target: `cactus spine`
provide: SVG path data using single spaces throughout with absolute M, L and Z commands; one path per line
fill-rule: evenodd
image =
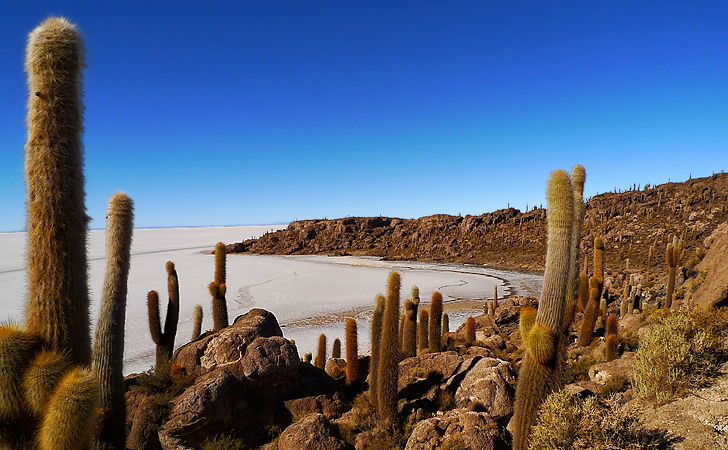
M 12 325 L 3 325 L 0 329 L 0 421 L 11 421 L 23 419 L 25 415 L 23 400 L 22 375 L 30 363 L 33 353 L 39 350 L 41 346 L 41 341 L 39 337 L 20 328 Z
M 203 310 L 202 305 L 196 304 L 193 311 L 193 329 L 191 339 L 193 341 L 197 339 L 201 334 L 202 325 L 203 317 Z
M 27 232 L 28 298 L 25 315 L 27 329 L 40 336 L 44 343 L 54 349 L 68 352 L 74 363 L 88 365 L 91 361 L 89 299 L 87 283 L 86 232 L 88 220 L 85 209 L 82 145 L 81 139 L 82 127 L 81 71 L 84 66 L 84 47 L 79 34 L 75 27 L 64 18 L 48 18 L 30 33 L 26 54 L 25 69 L 27 73 L 29 92 L 27 122 L 28 134 L 25 150 L 25 167 L 27 194 Z
M 97 406 L 99 402 L 99 388 L 98 381 L 92 371 L 75 369 L 64 375 L 53 393 L 46 408 L 47 412 L 41 421 L 38 436 L 38 445 L 40 450 L 76 450 L 86 443 L 91 435 L 96 420 Z
M 526 352 L 519 372 L 514 413 L 511 426 L 514 438 L 513 448 L 518 450 L 527 449 L 531 427 L 535 420 L 536 413 L 542 402 L 555 386 L 554 381 L 558 368 L 558 364 L 555 357 L 562 330 L 566 306 L 567 285 L 569 277 L 572 229 L 574 210 L 574 194 L 568 175 L 563 171 L 555 171 L 550 175 L 547 187 L 548 211 L 548 243 L 543 288 L 538 310 L 529 334 L 524 340 L 526 344 Z
M 226 292 L 226 246 L 220 241 L 215 248 L 215 276 L 214 280 L 210 285 L 210 292 L 212 297 L 212 301 L 213 323 L 214 321 L 213 331 L 217 332 L 229 325 L 228 316 L 227 305 L 225 296 Z
M 417 307 L 412 300 L 409 299 L 405 301 L 405 313 L 406 319 L 404 323 L 403 338 L 403 357 L 406 358 L 416 356 L 417 352 Z
M 322 333 L 319 337 L 317 353 L 314 364 L 317 368 L 323 369 L 325 368 L 327 357 L 327 350 L 326 335 Z
M 333 343 L 332 352 L 332 358 L 341 358 L 341 342 L 339 338 L 336 338 Z
M 442 295 L 436 291 L 432 296 L 430 312 L 429 335 L 429 348 L 431 352 L 437 352 L 441 351 L 442 343 L 442 318 L 443 302 Z
M 98 427 L 98 432 L 91 444 L 94 449 L 122 450 L 126 448 L 125 435 L 126 409 L 123 368 L 125 313 L 127 294 L 127 283 L 130 264 L 130 255 L 133 227 L 133 202 L 123 193 L 117 193 L 110 199 L 107 214 L 106 239 L 106 271 L 99 318 L 96 330 L 93 352 L 94 356 L 92 367 L 98 378 L 101 386 L 100 393 L 102 422 Z
M 378 372 L 378 409 L 379 417 L 386 423 L 391 423 L 397 414 L 398 382 L 398 366 L 400 354 L 400 347 L 397 341 L 398 333 L 398 322 L 400 303 L 400 275 L 396 272 L 391 272 L 388 283 L 388 289 L 383 318 Z
M 356 320 L 352 318 L 347 318 L 345 325 L 346 353 L 346 379 L 347 384 L 353 384 L 356 380 L 359 374 L 358 359 L 358 341 Z
M 429 312 L 426 309 L 420 310 L 418 323 L 417 328 L 418 354 L 422 354 L 427 350 L 429 342 L 428 336 L 429 320 Z

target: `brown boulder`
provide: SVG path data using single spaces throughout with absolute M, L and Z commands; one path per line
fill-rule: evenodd
M 515 392 L 515 373 L 510 364 L 503 360 L 492 358 L 482 358 L 469 370 L 455 392 L 455 401 L 458 408 L 476 409 L 487 412 L 494 419 L 506 424 L 513 412 L 513 404 Z
M 505 450 L 510 449 L 507 440 L 505 428 L 484 412 L 465 411 L 457 409 L 443 415 L 424 420 L 418 423 L 407 442 L 405 450 L 433 450 L 445 447 L 490 450 Z
M 707 307 L 713 306 L 724 303 L 728 300 L 728 266 L 725 262 L 728 258 L 728 221 L 719 225 L 706 241 L 709 245 L 709 249 L 700 263 L 695 266 L 695 269 L 699 271 L 707 271 L 705 280 L 692 296 L 692 300 L 696 306 Z
M 256 308 L 243 315 L 239 316 L 232 325 L 216 333 L 209 333 L 200 338 L 181 347 L 175 351 L 172 362 L 184 368 L 187 373 L 198 376 L 220 367 L 236 362 L 242 359 L 246 352 L 247 346 L 259 337 L 282 336 L 282 332 L 274 315 L 266 310 Z
M 531 297 L 513 295 L 508 298 L 499 305 L 494 314 L 496 324 L 514 323 L 517 324 L 519 317 L 520 309 L 525 306 L 528 306 L 536 308 L 538 305 L 538 299 Z
M 280 436 L 278 443 L 278 450 L 346 450 L 352 448 L 348 444 L 339 437 L 327 419 L 322 414 L 311 414 L 286 428 Z
M 308 363 L 301 363 L 299 367 L 300 382 L 298 386 L 284 403 L 284 407 L 291 419 L 301 418 L 313 413 L 323 414 L 329 420 L 337 419 L 350 409 L 340 385 L 320 369 Z
M 618 377 L 623 377 L 631 383 L 633 382 L 633 369 L 636 359 L 634 352 L 625 352 L 620 358 L 607 362 L 595 364 L 589 368 L 588 373 L 590 380 L 600 385 L 602 385 Z

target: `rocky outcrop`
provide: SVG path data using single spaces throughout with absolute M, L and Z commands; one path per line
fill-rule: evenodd
M 704 258 L 695 268 L 698 271 L 706 271 L 705 280 L 696 291 L 693 295 L 692 301 L 696 306 L 707 307 L 728 304 L 728 264 L 725 263 L 728 261 L 728 223 L 723 223 L 707 238 L 705 244 L 708 250 Z
M 484 412 L 467 411 L 459 409 L 419 422 L 416 426 L 407 442 L 405 450 L 433 450 L 445 447 L 450 448 L 460 448 L 494 450 L 505 450 L 510 449 L 507 439 L 507 434 L 504 427 L 493 419 L 488 413 Z
M 496 421 L 506 422 L 513 415 L 513 399 L 515 395 L 515 372 L 510 364 L 503 360 L 492 358 L 482 358 L 470 369 L 460 383 L 455 394 L 455 405 L 459 408 L 486 412 Z
M 249 240 L 228 246 L 228 252 L 249 252 L 263 254 L 308 254 L 380 256 L 388 259 L 461 262 L 543 271 L 546 245 L 546 211 L 539 207 L 523 212 L 512 207 L 485 214 L 460 216 L 436 215 L 412 219 L 376 217 L 353 217 L 329 220 L 307 220 L 292 222 L 286 229 L 267 234 L 255 240 Z M 634 186 L 625 192 L 610 192 L 597 195 L 587 200 L 582 239 L 582 253 L 590 249 L 596 235 L 603 237 L 608 250 L 607 269 L 650 271 L 653 275 L 666 273 L 665 246 L 671 233 L 685 238 L 686 248 L 696 248 L 721 223 L 727 219 L 726 194 L 728 187 L 728 175 L 723 173 L 678 183 L 673 182 L 655 186 Z M 650 249 L 654 243 L 658 252 L 649 259 Z
M 352 447 L 341 439 L 324 415 L 320 414 L 311 414 L 291 425 L 283 431 L 278 441 L 278 450 L 348 450 Z
M 239 362 L 246 354 L 247 346 L 260 337 L 283 336 L 281 329 L 273 314 L 265 310 L 256 308 L 237 318 L 232 325 L 214 334 L 208 333 L 176 350 L 173 356 L 173 363 L 178 365 L 189 374 L 197 376 L 204 374 L 219 367 Z
M 140 386 L 131 387 L 127 394 L 130 404 L 132 427 L 129 443 L 132 449 L 145 450 L 161 447 L 166 450 L 199 448 L 209 436 L 224 435 L 241 438 L 252 445 L 261 445 L 271 438 L 268 430 L 287 427 L 295 418 L 302 418 L 312 414 L 321 414 L 324 420 L 340 417 L 349 407 L 340 386 L 323 371 L 300 361 L 296 347 L 284 337 L 273 314 L 262 309 L 255 309 L 236 319 L 235 323 L 217 333 L 207 335 L 178 349 L 173 358 L 176 370 L 196 375 L 194 383 L 173 399 L 169 407 L 169 414 L 158 429 L 149 425 L 160 417 L 153 417 L 152 411 L 162 411 L 155 402 L 166 401 L 164 395 L 147 395 L 136 392 Z

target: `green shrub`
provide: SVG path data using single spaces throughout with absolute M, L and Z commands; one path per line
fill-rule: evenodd
M 585 356 L 568 365 L 566 372 L 566 384 L 569 384 L 581 381 L 589 381 L 588 371 L 597 361 L 591 356 Z
M 637 395 L 662 403 L 670 401 L 673 397 L 685 394 L 689 389 L 707 384 L 718 375 L 720 366 L 727 358 L 725 340 L 728 329 L 728 315 L 725 310 L 710 309 L 689 313 L 682 311 L 664 312 L 651 316 L 656 322 L 640 342 L 634 368 L 634 387 Z
M 539 410 L 536 424 L 532 429 L 529 449 L 548 450 L 581 449 L 597 449 L 601 450 L 616 449 L 648 449 L 665 448 L 671 443 L 664 430 L 646 428 L 635 410 L 619 405 L 617 401 L 600 399 L 594 396 L 583 399 L 576 392 L 560 391 L 549 396 Z
M 219 436 L 208 437 L 202 445 L 203 450 L 237 450 L 241 449 L 246 448 L 243 439 L 234 438 L 230 436 L 226 435 L 217 435 Z

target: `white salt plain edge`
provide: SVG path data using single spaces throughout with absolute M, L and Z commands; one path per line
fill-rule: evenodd
M 300 355 L 309 352 L 315 353 L 319 335 L 326 333 L 329 352 L 335 338 L 339 337 L 344 345 L 344 321 L 348 316 L 357 319 L 359 354 L 367 354 L 369 349 L 371 315 L 377 294 L 386 294 L 388 275 L 393 270 L 399 271 L 402 280 L 401 307 L 415 284 L 419 288 L 422 308 L 428 308 L 432 293 L 437 290 L 442 293 L 450 321 L 450 329 L 455 330 L 468 316 L 482 313 L 483 300 L 492 298 L 494 285 L 498 286 L 499 299 L 514 290 L 536 296 L 542 280 L 541 276 L 464 265 L 409 262 L 390 262 L 368 257 L 274 256 L 231 254 L 227 258 L 227 302 L 230 321 L 253 308 L 270 310 L 276 317 L 286 338 L 295 340 Z M 165 263 L 172 260 L 178 273 L 180 288 L 180 318 L 175 342 L 177 347 L 189 341 L 192 329 L 192 315 L 195 304 L 200 304 L 204 309 L 203 331 L 211 328 L 211 301 L 208 286 L 214 275 L 214 257 L 211 253 L 217 242 L 230 243 L 237 242 L 285 227 L 285 225 L 150 229 L 134 229 L 127 301 L 124 364 L 125 374 L 147 370 L 154 364 L 155 347 L 149 331 L 146 297 L 150 289 L 159 291 L 162 316 L 166 311 L 167 290 Z M 22 323 L 27 287 L 25 261 L 26 233 L 0 233 L 0 320 Z M 105 267 L 104 230 L 91 230 L 88 235 L 88 259 L 92 325 L 97 320 Z

